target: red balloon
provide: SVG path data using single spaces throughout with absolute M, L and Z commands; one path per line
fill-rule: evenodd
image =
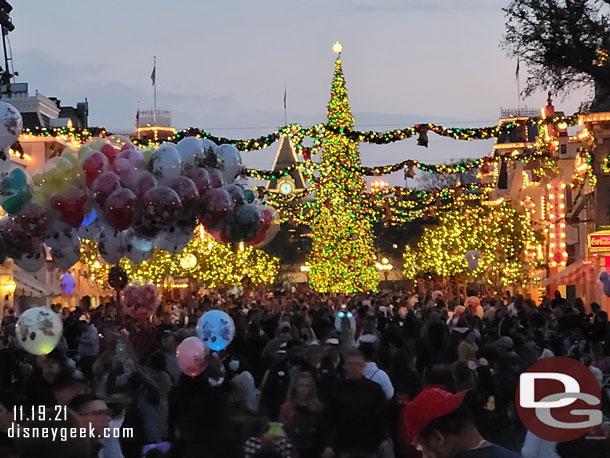
M 118 152 L 112 145 L 108 144 L 101 146 L 100 151 L 107 157 L 110 164 L 113 165 L 115 160 L 118 153 Z
M 164 186 L 157 186 L 148 190 L 143 197 L 143 219 L 150 224 L 157 226 L 171 225 L 175 221 L 181 212 L 182 206 L 180 196 L 171 188 Z
M 257 245 L 263 242 L 267 234 L 267 232 L 272 222 L 273 217 L 272 212 L 265 208 L 262 213 L 262 224 L 257 235 L 253 239 L 246 243 L 248 245 Z
M 210 189 L 211 185 L 210 178 L 209 174 L 207 170 L 199 167 L 192 167 L 186 170 L 185 175 L 192 180 L 195 184 L 200 195 L 203 195 L 206 191 Z
M 121 187 L 120 177 L 116 173 L 109 171 L 102 173 L 93 183 L 91 188 L 95 202 L 103 208 L 105 202 L 110 194 Z
M 91 188 L 92 185 L 96 178 L 106 169 L 108 164 L 108 160 L 105 155 L 99 152 L 95 152 L 85 160 L 82 167 L 85 174 L 87 187 Z
M 134 183 L 135 183 L 135 187 L 134 191 L 139 195 L 137 196 L 143 196 L 148 190 L 157 186 L 157 181 L 155 177 L 151 173 L 147 171 L 141 171 L 139 176 L 135 178 Z
M 177 192 L 181 199 L 183 208 L 186 209 L 191 209 L 198 200 L 200 195 L 196 186 L 194 182 L 189 178 L 185 176 L 181 176 L 176 178 L 171 182 L 170 187 Z
M 80 226 L 85 216 L 85 211 L 84 207 L 88 198 L 83 191 L 78 188 L 72 192 L 70 196 L 54 196 L 51 200 L 51 205 L 59 211 L 63 220 L 68 224 L 76 228 Z
M 114 191 L 107 199 L 105 203 L 105 214 L 110 224 L 118 230 L 122 231 L 128 229 L 133 223 L 135 215 L 135 211 L 136 195 L 129 189 L 125 188 L 121 188 Z
M 211 186 L 213 188 L 219 188 L 223 186 L 224 182 L 224 181 L 223 177 L 221 173 L 218 169 L 207 169 L 210 180 Z
M 233 208 L 234 204 L 230 194 L 224 188 L 216 188 L 208 191 L 202 199 L 203 207 L 203 215 L 204 225 L 208 231 L 210 230 L 219 224 L 224 218 Z

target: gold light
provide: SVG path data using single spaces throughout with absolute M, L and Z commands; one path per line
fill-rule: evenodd
M 333 45 L 333 51 L 337 54 L 341 54 L 343 47 L 339 41 L 335 41 L 337 42 Z

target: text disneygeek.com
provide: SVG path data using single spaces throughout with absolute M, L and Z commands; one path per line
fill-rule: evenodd
M 64 442 L 69 439 L 80 438 L 91 438 L 95 439 L 114 438 L 133 438 L 133 428 L 106 428 L 101 432 L 97 432 L 92 426 L 86 427 L 30 427 L 13 424 L 8 431 L 8 437 L 12 439 L 49 438 L 53 441 L 59 440 Z

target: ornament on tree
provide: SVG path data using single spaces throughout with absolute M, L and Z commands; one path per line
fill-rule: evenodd
M 407 168 L 405 171 L 405 179 L 410 178 L 414 178 L 415 174 L 414 167 L 414 162 L 410 160 L 407 164 Z
M 310 160 L 311 158 L 311 148 L 307 147 L 304 147 L 302 151 L 304 161 L 305 160 Z
M 417 145 L 419 146 L 428 147 L 429 140 L 428 139 L 428 128 L 427 126 L 423 126 L 418 129 L 419 138 L 418 136 Z
M 483 175 L 489 174 L 490 172 L 489 161 L 489 157 L 485 157 L 483 160 L 483 164 L 480 170 L 480 173 Z

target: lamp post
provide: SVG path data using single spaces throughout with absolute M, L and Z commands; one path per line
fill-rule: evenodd
M 11 277 L 4 277 L 0 282 L 0 291 L 1 295 L 4 299 L 4 303 L 2 307 L 2 316 L 4 317 L 6 310 L 11 307 L 11 298 L 16 289 L 16 284 Z
M 389 262 L 388 258 L 382 258 L 380 263 L 379 260 L 376 264 L 376 268 L 381 272 L 383 272 L 386 283 L 388 280 L 389 274 L 392 269 L 393 269 L 393 265 Z

